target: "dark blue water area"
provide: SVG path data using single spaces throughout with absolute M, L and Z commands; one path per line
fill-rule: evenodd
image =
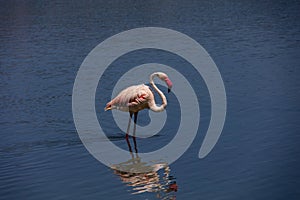
M 29 1 L 1 1 L 0 6 L 0 111 L 0 128 L 1 132 L 0 149 L 0 199 L 177 199 L 299 199 L 300 172 L 300 137 L 299 110 L 300 94 L 300 56 L 300 3 L 296 1 L 208 1 L 74 1 L 70 2 L 52 1 L 45 2 Z M 198 159 L 198 153 L 208 127 L 211 113 L 209 93 L 202 79 L 185 60 L 171 53 L 152 49 L 141 50 L 124 55 L 111 64 L 100 81 L 97 89 L 95 102 L 98 120 L 113 143 L 122 148 L 126 149 L 124 134 L 115 124 L 110 112 L 104 112 L 103 108 L 111 96 L 112 92 L 110 75 L 120 76 L 132 67 L 146 63 L 161 63 L 175 68 L 187 78 L 196 90 L 201 110 L 200 126 L 194 141 L 187 151 L 180 158 L 165 169 L 170 176 L 163 180 L 163 170 L 158 171 L 162 182 L 167 180 L 176 181 L 178 192 L 165 190 L 171 185 L 162 184 L 163 190 L 134 194 L 134 187 L 124 180 L 120 174 L 99 162 L 86 149 L 79 138 L 74 124 L 72 112 L 72 91 L 77 72 L 82 62 L 92 49 L 107 38 L 125 30 L 147 26 L 170 28 L 188 35 L 204 47 L 216 63 L 224 81 L 227 99 L 227 112 L 225 124 L 220 138 L 213 150 L 203 159 Z M 167 108 L 168 116 L 166 125 L 160 134 L 151 138 L 137 139 L 140 152 L 148 152 L 165 145 L 174 137 L 178 127 L 180 112 L 178 101 L 174 94 L 170 93 L 167 97 L 170 103 Z M 149 123 L 148 111 L 140 112 L 139 125 L 145 125 Z M 160 85 L 161 91 L 166 90 L 165 86 Z M 177 80 L 172 80 L 175 88 Z M 108 88 L 100 87 L 104 83 Z

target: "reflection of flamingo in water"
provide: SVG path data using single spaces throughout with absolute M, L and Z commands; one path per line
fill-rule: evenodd
M 126 140 L 128 144 L 130 152 L 132 150 L 128 138 L 130 128 L 130 124 L 133 113 L 134 115 L 134 120 L 133 139 L 135 147 L 135 151 L 137 152 L 135 135 L 136 128 L 137 116 L 139 111 L 145 109 L 149 109 L 155 112 L 160 112 L 164 111 L 164 110 L 167 105 L 167 100 L 163 93 L 156 86 L 153 81 L 154 77 L 156 76 L 162 80 L 167 84 L 169 93 L 172 86 L 172 83 L 166 74 L 161 72 L 156 72 L 150 75 L 150 83 L 154 89 L 160 96 L 162 99 L 162 105 L 157 106 L 155 102 L 154 95 L 149 87 L 143 84 L 131 86 L 125 89 L 118 94 L 114 99 L 107 103 L 105 110 L 117 109 L 122 111 L 129 112 L 130 116 L 126 134 Z
M 170 166 L 166 163 L 153 163 L 149 165 L 145 162 L 142 162 L 137 153 L 135 158 L 131 151 L 131 156 L 132 158 L 125 162 L 118 164 L 112 165 L 111 167 L 116 175 L 118 175 L 123 182 L 132 187 L 133 193 L 131 194 L 138 194 L 146 192 L 155 193 L 157 198 L 162 199 L 167 199 L 172 200 L 176 199 L 174 192 L 177 192 L 178 187 L 174 177 L 170 175 Z M 159 173 L 163 169 L 163 176 Z

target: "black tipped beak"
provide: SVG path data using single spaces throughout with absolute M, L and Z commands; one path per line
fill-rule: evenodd
M 172 92 L 171 91 L 170 87 L 169 89 L 168 87 L 168 93 Z

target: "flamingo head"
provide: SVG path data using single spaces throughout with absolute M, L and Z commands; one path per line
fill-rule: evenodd
M 163 81 L 165 82 L 168 87 L 168 92 L 170 92 L 173 84 L 172 83 L 168 76 L 166 76 L 168 75 L 162 72 L 157 72 L 157 76 Z

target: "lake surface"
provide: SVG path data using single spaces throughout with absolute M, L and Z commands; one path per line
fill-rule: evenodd
M 1 115 L 0 128 L 1 132 L 0 149 L 0 199 L 104 199 L 108 200 L 123 199 L 281 199 L 300 199 L 300 171 L 300 125 L 299 121 L 300 83 L 300 22 L 300 3 L 296 1 L 252 1 L 248 2 L 209 0 L 205 1 L 152 1 L 147 2 L 127 1 L 75 1 L 71 3 L 56 1 L 43 2 L 25 1 L 1 1 L 0 6 L 1 15 L 0 30 L 0 101 Z M 224 82 L 227 98 L 227 117 L 221 137 L 211 153 L 203 159 L 198 159 L 198 153 L 209 124 L 210 114 L 210 97 L 204 82 L 189 67 L 188 63 L 172 54 L 151 49 L 132 52 L 113 63 L 108 73 L 107 84 L 109 84 L 109 75 L 121 76 L 125 69 L 146 63 L 163 63 L 170 66 L 181 66 L 187 69 L 182 72 L 195 86 L 201 110 L 201 123 L 194 142 L 181 158 L 170 165 L 162 165 L 157 173 L 138 175 L 123 173 L 105 166 L 97 160 L 86 150 L 77 133 L 72 117 L 72 91 L 75 78 L 81 64 L 90 51 L 101 42 L 113 35 L 129 29 L 148 26 L 169 28 L 186 34 L 201 44 L 211 56 L 218 67 Z M 172 94 L 166 98 L 171 102 L 167 110 L 173 113 L 160 135 L 145 139 L 136 139 L 140 152 L 152 151 L 165 145 L 173 138 L 177 130 L 180 116 L 175 98 Z M 121 148 L 126 149 L 124 134 L 111 120 L 107 113 L 103 114 L 103 109 L 112 92 L 110 87 L 104 88 L 98 87 L 95 100 L 98 120 L 105 125 L 108 138 Z M 143 185 L 157 184 L 148 187 L 146 192 L 132 184 L 132 177 Z M 148 114 L 145 110 L 138 124 L 145 125 L 149 123 Z M 133 154 L 132 160 L 138 162 L 144 159 Z M 153 181 L 143 182 L 145 178 L 153 178 Z M 125 66 L 121 71 L 117 66 Z M 176 80 L 172 81 L 176 88 Z

